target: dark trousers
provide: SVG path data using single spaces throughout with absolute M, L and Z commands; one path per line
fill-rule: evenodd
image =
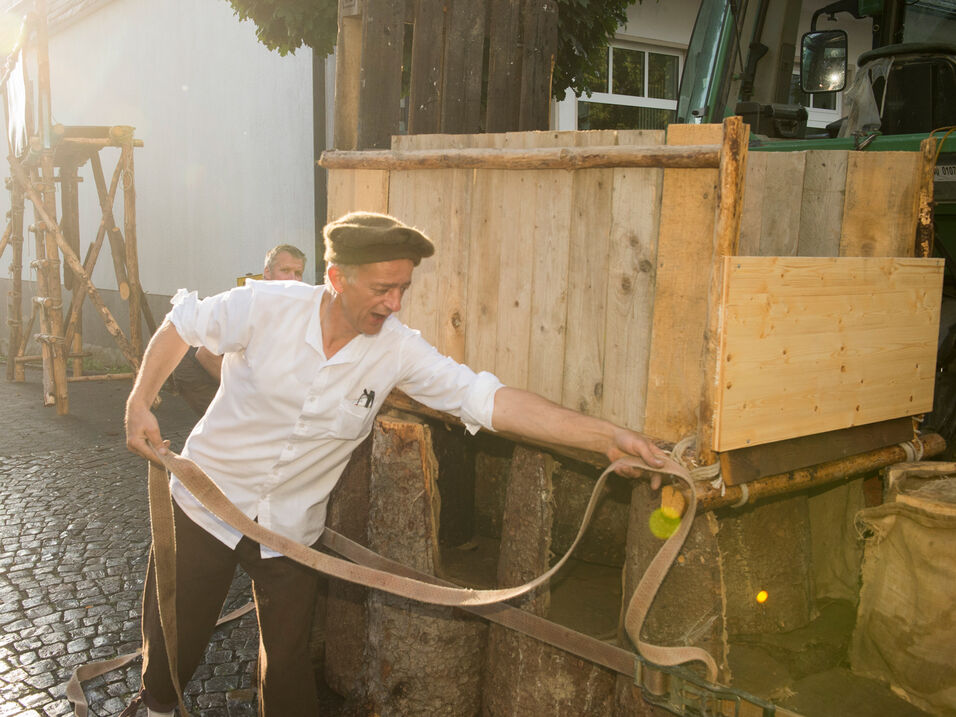
M 178 666 L 180 687 L 184 688 L 201 661 L 233 578 L 236 565 L 241 565 L 252 579 L 260 636 L 258 683 L 259 714 L 264 717 L 315 717 L 318 713 L 318 702 L 309 649 L 309 642 L 318 578 L 318 573 L 284 557 L 261 559 L 259 544 L 244 537 L 233 551 L 196 524 L 174 505 L 177 552 L 176 589 L 178 632 Z M 144 592 L 142 616 L 143 648 L 143 700 L 152 710 L 167 711 L 176 707 L 176 696 L 170 677 L 157 605 L 154 559 L 151 549 Z

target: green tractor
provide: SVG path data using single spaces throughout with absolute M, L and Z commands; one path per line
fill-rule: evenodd
M 810 28 L 798 37 L 804 0 L 702 0 L 689 46 L 678 98 L 677 121 L 683 123 L 713 123 L 731 115 L 741 115 L 751 127 L 750 151 L 792 151 L 819 149 L 867 151 L 920 151 L 920 143 L 931 135 L 939 139 L 934 181 L 934 255 L 945 259 L 946 267 L 939 350 L 935 407 L 925 424 L 948 440 L 947 457 L 956 456 L 956 0 L 843 0 L 811 8 Z M 858 56 L 854 75 L 848 78 L 849 37 L 842 26 L 871 22 L 872 47 Z M 841 117 L 821 128 L 807 128 L 808 106 L 825 105 L 839 91 L 844 91 Z M 794 63 L 799 58 L 799 87 L 794 88 Z

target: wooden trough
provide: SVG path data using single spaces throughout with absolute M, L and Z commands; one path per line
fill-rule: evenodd
M 942 276 L 942 262 L 914 256 L 919 208 L 933 188 L 915 153 L 748 153 L 746 125 L 732 117 L 722 125 L 673 126 L 666 132 L 622 131 L 395 137 L 391 152 L 327 152 L 319 164 L 329 169 L 329 218 L 357 209 L 389 212 L 427 232 L 436 243 L 436 256 L 418 267 L 401 316 L 442 352 L 565 405 L 634 428 L 671 444 L 693 439 L 688 463 L 721 470 L 717 483 L 702 482 L 697 492 L 707 511 L 773 492 L 804 491 L 736 513 L 702 513 L 644 628 L 649 640 L 709 648 L 730 683 L 729 637 L 738 633 L 793 630 L 810 620 L 819 577 L 810 552 L 854 550 L 845 546 L 846 516 L 821 526 L 807 489 L 905 459 L 904 443 L 916 439 L 912 417 L 931 410 Z M 365 451 L 357 455 L 333 499 L 330 524 L 392 557 L 461 582 L 512 584 L 544 570 L 580 513 L 575 502 L 594 475 L 596 461 L 522 446 L 497 438 L 464 439 L 400 396 L 391 403 L 406 412 L 381 418 Z M 326 615 L 326 675 L 333 688 L 367 702 L 378 714 L 644 714 L 647 708 L 630 680 L 539 642 L 447 612 L 331 584 Z M 577 569 L 522 607 L 585 631 L 617 630 L 618 612 L 660 543 L 647 529 L 661 498 L 645 484 L 621 482 L 610 493 Z M 760 607 L 751 598 L 763 586 L 776 598 Z M 928 455 L 943 449 L 934 435 L 920 443 Z M 835 489 L 824 500 L 847 502 Z

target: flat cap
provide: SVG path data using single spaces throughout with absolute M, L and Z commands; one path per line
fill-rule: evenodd
M 421 232 L 388 215 L 369 212 L 352 212 L 326 225 L 323 230 L 326 262 L 338 264 L 364 264 L 402 259 L 411 259 L 417 267 L 421 260 L 434 254 L 434 244 Z

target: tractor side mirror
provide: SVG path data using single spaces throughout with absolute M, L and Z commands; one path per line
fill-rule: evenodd
M 841 30 L 810 31 L 803 35 L 801 45 L 801 90 L 806 93 L 833 92 L 842 90 L 846 85 L 848 44 L 846 31 Z

